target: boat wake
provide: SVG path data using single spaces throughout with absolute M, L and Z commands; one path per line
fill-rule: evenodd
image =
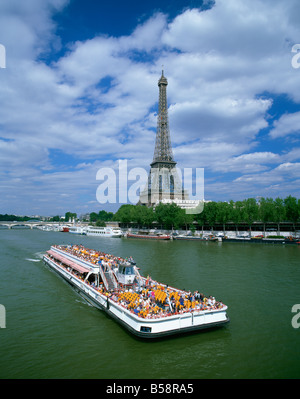
M 33 258 L 29 258 L 29 260 L 37 262 L 40 261 L 44 260 L 43 259 L 43 257 L 44 253 L 42 252 L 37 252 L 33 254 L 35 258 L 31 259 Z
M 34 258 L 25 258 L 25 260 L 32 262 L 38 262 L 42 261 L 43 257 L 43 252 L 37 252 L 33 254 L 36 257 Z
M 87 305 L 91 307 L 93 307 L 93 305 L 84 298 L 85 297 L 80 296 L 80 299 L 77 299 L 74 301 L 82 304 Z

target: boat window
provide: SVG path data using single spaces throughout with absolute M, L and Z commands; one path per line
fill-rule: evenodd
M 141 332 L 151 332 L 151 327 L 141 326 L 140 329 Z
M 125 274 L 128 275 L 134 274 L 133 267 L 126 267 L 126 269 Z
M 121 274 L 125 274 L 125 267 L 120 265 L 119 266 L 119 273 Z

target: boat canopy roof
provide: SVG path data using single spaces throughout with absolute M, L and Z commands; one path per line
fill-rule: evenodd
M 56 253 L 55 251 L 50 250 L 46 252 L 52 256 L 56 259 L 62 262 L 66 265 L 74 269 L 75 269 L 81 273 L 89 272 L 90 270 L 84 267 L 79 265 L 71 260 L 63 256 Z

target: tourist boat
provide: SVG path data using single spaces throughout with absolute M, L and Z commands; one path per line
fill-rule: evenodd
M 88 236 L 107 237 L 121 237 L 123 234 L 122 230 L 120 228 L 112 227 L 95 227 L 89 226 L 86 230 L 86 235 Z
M 69 233 L 83 235 L 87 234 L 86 233 L 86 228 L 81 226 L 73 226 L 69 228 Z
M 126 236 L 128 238 L 148 239 L 155 240 L 170 240 L 171 238 L 171 236 L 166 234 L 160 233 L 138 234 L 140 233 L 127 233 Z
M 151 279 L 142 277 L 133 259 L 124 259 L 75 245 L 53 245 L 43 257 L 44 262 L 68 282 L 91 304 L 107 313 L 130 332 L 139 337 L 146 338 L 156 338 L 171 335 L 197 331 L 203 329 L 221 326 L 229 321 L 227 314 L 227 306 L 220 302 L 216 302 L 214 298 L 207 298 L 197 292 L 197 299 L 191 296 L 190 292 L 174 288 Z

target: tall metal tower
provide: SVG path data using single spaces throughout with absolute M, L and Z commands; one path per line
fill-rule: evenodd
M 165 199 L 178 199 L 183 200 L 188 198 L 182 187 L 182 183 L 179 177 L 176 167 L 176 162 L 174 161 L 171 143 L 168 116 L 167 93 L 167 87 L 168 83 L 163 71 L 162 69 L 162 74 L 158 82 L 159 92 L 158 114 L 157 121 L 157 127 L 156 140 L 154 154 L 152 163 L 150 164 L 151 168 L 148 178 L 148 183 L 146 188 L 140 193 L 140 203 L 151 206 Z
M 168 82 L 164 75 L 164 71 L 162 69 L 162 75 L 158 82 L 159 92 L 158 114 L 157 123 L 157 129 L 155 149 L 154 153 L 153 162 L 151 163 L 151 167 L 163 166 L 157 164 L 162 164 L 168 167 L 176 166 L 176 162 L 174 162 L 171 144 L 168 116 L 167 93 L 167 88 Z

